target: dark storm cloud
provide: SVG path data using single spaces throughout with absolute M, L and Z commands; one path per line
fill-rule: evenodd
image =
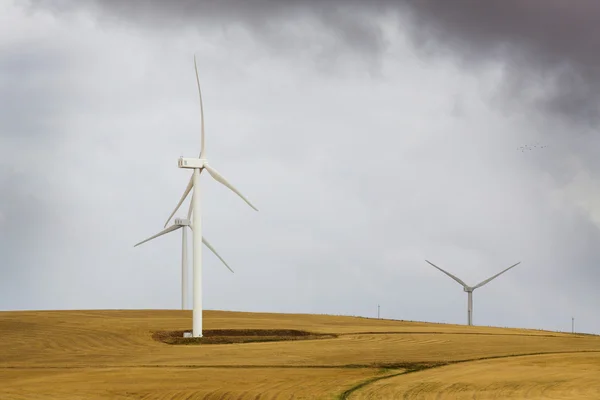
M 600 44 L 600 26 L 597 22 L 600 15 L 600 3 L 593 0 L 581 0 L 574 3 L 556 0 L 510 0 L 481 2 L 469 0 L 448 1 L 413 1 L 410 8 L 414 19 L 413 30 L 415 41 L 431 51 L 440 51 L 442 46 L 437 46 L 433 43 L 442 44 L 446 51 L 459 55 L 466 65 L 486 60 L 503 62 L 510 67 L 509 78 L 513 83 L 506 88 L 509 96 L 522 97 L 522 92 L 531 84 L 545 84 L 549 89 L 542 98 L 531 100 L 546 110 L 579 122 L 594 124 L 598 121 L 598 108 L 600 97 L 600 54 L 597 50 Z
M 600 3 L 595 0 L 580 0 L 576 2 L 557 0 L 508 0 L 483 2 L 471 0 L 438 1 L 382 0 L 363 2 L 354 0 L 304 1 L 296 0 L 276 1 L 264 0 L 252 1 L 232 0 L 215 2 L 182 0 L 166 2 L 160 1 L 148 1 L 84 0 L 76 2 L 32 0 L 32 4 L 63 12 L 73 8 L 86 9 L 105 18 L 142 24 L 153 29 L 168 27 L 182 27 L 227 26 L 238 23 L 243 24 L 267 43 L 282 49 L 290 46 L 290 37 L 281 33 L 283 26 L 308 15 L 332 32 L 344 48 L 356 51 L 375 63 L 386 47 L 379 26 L 372 17 L 394 12 L 409 18 L 400 18 L 408 22 L 414 44 L 426 54 L 458 56 L 463 66 L 476 67 L 488 61 L 500 62 L 508 66 L 502 99 L 508 109 L 527 104 L 579 123 L 593 125 L 598 121 L 600 97 L 600 26 L 597 22 L 600 15 Z M 530 94 L 527 89 L 536 86 L 545 87 L 541 94 Z M 292 47 L 303 44 L 302 33 Z
M 201 1 L 179 0 L 169 2 L 136 0 L 124 2 L 120 1 L 109 1 L 83 0 L 79 2 L 70 2 L 58 0 L 31 0 L 30 4 L 58 13 L 68 13 L 72 11 L 88 11 L 105 23 L 118 22 L 130 25 L 141 25 L 156 30 L 167 29 L 196 28 L 201 30 L 207 27 L 227 29 L 240 24 L 251 31 L 263 43 L 280 51 L 292 50 L 308 46 L 305 36 L 322 28 L 336 38 L 338 44 L 347 45 L 366 54 L 376 55 L 381 53 L 385 47 L 380 28 L 376 22 L 369 18 L 384 11 L 381 7 L 386 2 L 372 2 L 372 6 L 367 9 L 360 7 L 360 1 L 347 1 L 340 6 L 331 1 L 315 2 L 259 0 L 253 1 L 228 0 L 224 1 Z M 318 25 L 301 32 L 288 29 L 294 21 L 301 20 Z M 330 48 L 327 50 L 335 52 L 340 49 Z

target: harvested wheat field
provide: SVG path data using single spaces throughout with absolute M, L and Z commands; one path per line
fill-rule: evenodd
M 369 319 L 356 317 L 204 311 L 204 326 L 213 335 L 229 335 L 227 340 L 207 338 L 208 342 L 180 344 L 171 338 L 173 332 L 191 328 L 191 311 L 145 310 L 94 311 L 0 312 L 0 399 L 290 399 L 382 398 L 473 398 L 473 391 L 480 398 L 558 398 L 598 399 L 600 384 L 596 376 L 600 376 L 600 337 L 552 332 Z M 265 341 L 255 336 L 264 329 Z M 291 332 L 292 338 L 285 338 L 283 332 Z
M 524 356 L 460 363 L 432 369 L 415 374 L 401 375 L 386 379 L 382 379 L 355 391 L 349 398 L 354 399 L 471 399 L 475 398 L 480 399 L 600 399 L 600 355 L 592 353 L 561 354 Z

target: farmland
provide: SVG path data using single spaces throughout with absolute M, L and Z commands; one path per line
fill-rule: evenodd
M 476 393 L 478 399 L 538 399 L 542 398 L 557 399 L 600 399 L 600 356 L 596 353 L 570 353 L 514 357 L 461 363 L 420 372 L 418 376 L 408 374 L 377 381 L 355 392 L 350 399 L 401 399 L 405 398 L 436 399 L 443 397 L 450 399 L 473 399 Z
M 472 398 L 475 391 L 483 398 L 538 398 L 599 398 L 600 385 L 600 337 L 553 332 L 382 320 L 338 316 L 204 311 L 205 330 L 246 329 L 299 330 L 328 335 L 314 340 L 292 340 L 244 343 L 179 345 L 156 341 L 156 332 L 182 330 L 191 328 L 191 311 L 151 310 L 0 312 L 0 399 L 34 399 L 38 398 L 69 399 L 242 399 L 335 398 L 438 398 L 439 393 L 447 394 L 447 398 Z

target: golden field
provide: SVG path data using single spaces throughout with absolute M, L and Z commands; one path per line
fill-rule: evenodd
M 377 381 L 351 394 L 350 399 L 438 399 L 442 398 L 455 399 L 568 399 L 600 399 L 600 356 L 596 353 L 570 353 L 514 357 L 455 364 L 420 372 L 416 374 L 408 374 Z
M 190 329 L 192 311 L 164 310 L 93 311 L 0 312 L 0 399 L 266 399 L 407 398 L 411 399 L 470 398 L 477 392 L 477 398 L 559 398 L 600 399 L 600 337 L 542 331 L 396 321 L 337 316 L 204 311 L 204 329 L 291 329 L 338 334 L 337 338 L 294 341 L 223 344 L 170 345 L 152 339 L 153 332 Z M 450 365 L 425 368 L 445 363 Z

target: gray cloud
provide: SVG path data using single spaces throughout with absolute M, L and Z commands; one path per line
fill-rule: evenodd
M 24 293 L 38 292 L 39 288 L 36 277 L 44 270 L 44 255 L 38 244 L 47 241 L 52 244 L 53 227 L 60 227 L 63 218 L 58 212 L 42 194 L 46 188 L 43 177 L 35 177 L 8 167 L 3 162 L 0 166 L 0 236 L 0 278 L 2 290 L 2 308 L 12 308 L 35 307 L 37 303 Z
M 490 3 L 484 3 L 468 0 L 459 0 L 450 2 L 416 1 L 410 3 L 410 10 L 414 19 L 413 30 L 415 41 L 430 53 L 440 52 L 461 57 L 464 66 L 489 61 L 501 62 L 507 65 L 509 79 L 505 101 L 510 102 L 523 96 L 523 92 L 532 85 L 545 86 L 542 95 L 529 100 L 545 110 L 579 123 L 596 125 L 598 118 L 600 70 L 600 56 L 596 50 L 600 42 L 600 28 L 596 22 L 600 14 L 600 4 L 592 0 L 579 1 L 575 4 L 558 1 L 537 0 L 524 2 L 515 0 Z
M 60 91 L 61 82 L 64 78 L 63 73 L 70 61 L 68 53 L 59 49 L 48 47 L 44 48 L 27 40 L 0 46 L 3 55 L 0 59 L 0 74 L 4 79 L 0 79 L 0 90 L 5 100 L 0 108 L 0 130 L 3 135 L 14 137 L 32 134 L 43 136 L 45 132 L 53 132 L 60 122 L 61 109 L 60 104 L 64 103 L 66 93 L 62 94 L 63 98 L 55 101 L 46 101 L 44 94 L 48 92 L 56 92 Z
M 39 8 L 47 9 L 58 15 L 84 13 L 92 15 L 101 23 L 107 26 L 145 27 L 154 31 L 179 31 L 184 28 L 205 31 L 209 29 L 218 30 L 234 36 L 248 32 L 266 48 L 284 55 L 292 53 L 305 54 L 317 63 L 322 72 L 334 73 L 343 65 L 340 61 L 349 50 L 354 54 L 358 52 L 360 61 L 369 68 L 372 73 L 377 73 L 379 58 L 387 45 L 379 24 L 372 17 L 381 16 L 387 7 L 383 1 L 373 8 L 363 9 L 358 1 L 351 1 L 341 6 L 327 1 L 308 4 L 296 1 L 282 2 L 267 0 L 248 2 L 238 1 L 200 2 L 183 0 L 170 3 L 137 1 L 126 2 L 89 0 L 75 3 L 58 0 L 30 0 L 31 10 Z
M 117 21 L 131 25 L 141 24 L 153 30 L 190 28 L 203 29 L 208 26 L 226 29 L 241 24 L 264 43 L 282 52 L 311 48 L 310 54 L 318 60 L 323 69 L 331 68 L 334 61 L 349 50 L 375 69 L 388 44 L 377 21 L 383 16 L 398 15 L 403 30 L 409 28 L 413 42 L 423 55 L 436 56 L 444 55 L 460 60 L 461 67 L 478 68 L 491 62 L 504 64 L 507 69 L 504 84 L 501 88 L 504 107 L 516 111 L 525 104 L 587 126 L 594 126 L 598 121 L 600 78 L 600 56 L 598 52 L 600 32 L 597 22 L 600 12 L 600 4 L 593 0 L 581 0 L 575 5 L 558 0 L 504 1 L 491 4 L 471 0 L 441 1 L 380 0 L 367 2 L 354 1 L 319 1 L 291 0 L 283 2 L 265 0 L 248 2 L 239 0 L 204 2 L 180 0 L 166 3 L 159 1 L 104 1 L 88 0 L 76 2 L 54 0 L 31 0 L 32 4 L 60 12 L 87 10 L 106 22 Z M 336 38 L 334 42 L 321 40 L 321 50 L 316 50 L 311 34 L 317 31 L 325 31 Z M 317 24 L 311 32 L 310 24 Z

